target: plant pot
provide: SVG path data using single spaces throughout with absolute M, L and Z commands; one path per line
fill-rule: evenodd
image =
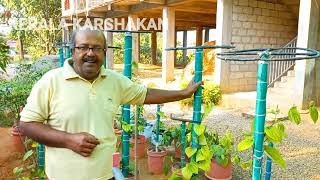
M 181 147 L 177 147 L 175 144 L 174 148 L 175 146 L 175 156 L 177 159 L 181 159 Z
M 212 160 L 211 163 L 211 167 L 210 171 L 205 173 L 205 175 L 208 179 L 213 180 L 231 180 L 232 178 L 232 164 L 230 159 L 227 167 L 222 167 L 221 165 L 217 164 L 215 160 Z
M 146 140 L 145 136 L 141 135 L 138 135 L 137 142 L 137 158 L 141 158 L 145 157 L 145 150 L 146 144 Z M 130 157 L 134 158 L 135 154 L 134 146 L 135 140 L 134 135 L 130 140 Z
M 165 151 L 156 152 L 154 149 L 151 149 L 147 151 L 148 157 L 148 168 L 150 173 L 155 174 L 162 174 L 163 170 L 164 162 L 165 161 L 165 157 L 167 154 L 167 152 Z
M 13 143 L 16 151 L 19 152 L 24 153 L 25 151 L 24 143 L 25 139 L 25 137 L 22 132 L 20 132 L 17 126 L 13 126 L 11 130 L 11 134 Z
M 121 155 L 120 152 L 116 152 L 112 154 L 113 166 L 114 167 L 120 168 Z

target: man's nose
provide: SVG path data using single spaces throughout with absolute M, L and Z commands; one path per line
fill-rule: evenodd
M 89 48 L 87 54 L 87 56 L 96 56 L 96 54 L 94 53 L 92 48 Z

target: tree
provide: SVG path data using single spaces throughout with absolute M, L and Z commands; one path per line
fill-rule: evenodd
M 7 46 L 5 39 L 1 34 L 0 36 L 0 69 L 4 70 L 4 72 L 7 64 L 8 64 L 9 60 L 9 55 L 8 57 L 9 50 L 9 46 Z
M 51 0 L 32 0 L 34 1 L 26 0 L 4 0 L 4 4 L 5 8 L 11 10 L 13 17 L 18 18 L 35 18 L 38 22 L 42 22 L 43 19 L 48 27 L 50 23 L 50 18 L 54 27 L 58 27 L 60 22 L 61 12 L 61 1 Z M 19 40 L 21 44 L 20 51 L 23 51 L 24 46 L 30 55 L 31 54 L 34 58 L 37 58 L 44 54 L 52 54 L 56 53 L 56 49 L 53 47 L 56 42 L 61 41 L 61 30 L 47 29 L 39 29 L 25 30 L 13 29 L 10 35 L 11 38 Z

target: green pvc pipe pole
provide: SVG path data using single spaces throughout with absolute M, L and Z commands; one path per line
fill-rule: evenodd
M 186 141 L 186 122 L 182 122 L 181 127 L 181 160 L 180 164 L 181 168 L 185 167 L 185 157 Z
M 70 45 L 66 45 L 66 59 L 71 58 L 71 52 Z
M 156 135 L 155 139 L 157 143 L 159 142 L 159 138 L 160 124 L 160 114 L 159 114 L 161 110 L 160 105 L 161 104 L 157 104 L 157 109 L 156 124 Z
M 266 51 L 262 53 L 261 57 L 261 61 L 259 61 L 258 68 L 257 86 L 256 107 L 255 121 L 254 130 L 254 149 L 253 162 L 252 173 L 253 171 L 252 179 L 255 180 L 261 180 L 262 176 L 262 161 L 263 155 L 264 133 L 265 124 L 266 112 L 266 97 L 267 93 L 268 77 L 268 61 L 270 56 L 268 51 Z
M 202 87 L 200 86 L 196 91 L 194 95 L 193 117 L 193 122 L 196 122 L 196 124 L 200 124 L 201 122 L 201 113 L 202 95 Z M 195 75 L 194 79 L 195 83 L 202 81 L 203 60 L 203 49 L 196 49 L 195 60 Z M 194 129 L 195 123 L 193 123 L 192 126 L 192 148 L 196 148 L 198 147 L 197 140 L 197 136 Z M 193 156 L 193 159 L 195 159 L 195 156 Z
M 44 173 L 42 173 L 44 170 L 44 160 L 45 162 L 44 157 L 44 146 L 43 144 L 39 144 L 38 149 L 38 157 L 39 169 L 41 173 L 41 175 Z M 43 180 L 44 178 L 40 176 L 39 179 L 39 180 Z
M 127 78 L 131 79 L 132 57 L 132 35 L 130 32 L 126 32 L 125 34 L 125 38 L 124 57 L 124 74 Z M 122 151 L 122 172 L 125 177 L 129 177 L 129 151 L 130 145 L 129 141 L 130 137 L 129 138 L 129 133 L 122 131 L 122 142 L 123 146 Z M 123 118 L 126 123 L 130 124 L 130 105 L 128 104 L 124 104 L 122 110 L 122 114 Z
M 267 156 L 266 165 L 265 180 L 269 180 L 271 179 L 272 165 L 272 159 L 268 157 Z M 273 147 L 273 143 L 270 142 L 268 145 L 268 146 Z
M 60 67 L 62 67 L 64 63 L 64 54 L 63 47 L 60 47 L 59 50 L 59 59 Z

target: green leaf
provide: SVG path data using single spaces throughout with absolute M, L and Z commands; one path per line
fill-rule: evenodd
M 192 156 L 197 152 L 197 148 L 194 148 L 194 149 L 190 147 L 187 147 L 185 150 L 186 155 L 190 158 Z
M 30 150 L 28 151 L 24 154 L 23 161 L 27 160 L 33 153 L 33 150 Z
M 196 154 L 196 162 L 202 161 L 206 159 L 206 158 L 201 151 L 198 151 Z
M 240 163 L 241 159 L 239 155 L 238 154 L 234 154 L 231 159 L 232 162 L 237 165 Z
M 156 113 L 161 117 L 159 118 L 165 118 L 166 117 L 164 113 L 165 112 L 160 112 L 162 111 Z
M 318 119 L 319 115 L 317 108 L 318 107 L 316 107 L 314 102 L 311 102 L 309 107 L 309 111 L 310 115 L 311 118 L 314 123 L 315 125 Z
M 267 156 L 270 158 L 282 168 L 286 169 L 284 168 L 286 168 L 286 163 L 283 159 L 280 153 L 273 147 L 268 146 L 264 146 L 264 150 Z
M 188 180 L 191 179 L 192 175 L 194 174 L 198 174 L 198 167 L 196 163 L 195 162 L 191 162 L 187 164 L 186 167 L 182 168 L 182 174 L 184 178 Z
M 206 159 L 211 159 L 212 158 L 210 150 L 211 149 L 207 146 L 202 146 L 200 150 L 199 151 L 204 155 Z
M 163 167 L 163 171 L 165 175 L 168 175 L 170 168 L 169 169 L 169 164 L 167 163 L 165 163 Z
M 203 134 L 205 130 L 205 126 L 200 124 L 196 124 L 194 128 L 196 134 L 199 136 Z
M 290 109 L 288 113 L 288 117 L 290 121 L 296 123 L 298 125 L 300 124 L 301 120 L 300 114 L 296 106 L 295 106 L 291 108 Z
M 138 126 L 138 130 L 139 132 L 143 132 L 144 130 L 144 126 Z
M 189 134 L 188 132 L 186 136 L 187 138 L 187 142 L 191 142 L 191 132 Z
M 250 136 L 248 137 L 239 143 L 237 148 L 239 152 L 240 151 L 243 151 L 252 147 L 254 142 L 253 140 L 253 136 Z
M 183 167 L 185 168 L 182 168 L 182 174 L 185 179 L 190 180 L 193 174 L 193 173 L 188 170 L 187 167 Z
M 199 145 L 203 145 L 201 146 L 207 145 L 206 136 L 205 138 L 204 134 L 203 134 L 199 136 Z
M 273 126 L 269 127 L 268 126 L 265 130 L 267 137 L 274 141 L 275 142 L 281 142 L 282 140 L 282 134 L 283 134 L 281 130 L 277 127 Z
M 247 160 L 249 161 L 246 161 L 240 164 L 240 166 L 242 169 L 247 170 L 251 169 L 252 163 L 254 161 L 251 160 Z
M 210 170 L 211 164 L 211 159 L 208 159 L 205 161 L 198 162 L 198 167 L 204 171 L 207 172 Z
M 24 169 L 23 167 L 16 167 L 13 169 L 13 173 L 17 176 L 20 176 Z

